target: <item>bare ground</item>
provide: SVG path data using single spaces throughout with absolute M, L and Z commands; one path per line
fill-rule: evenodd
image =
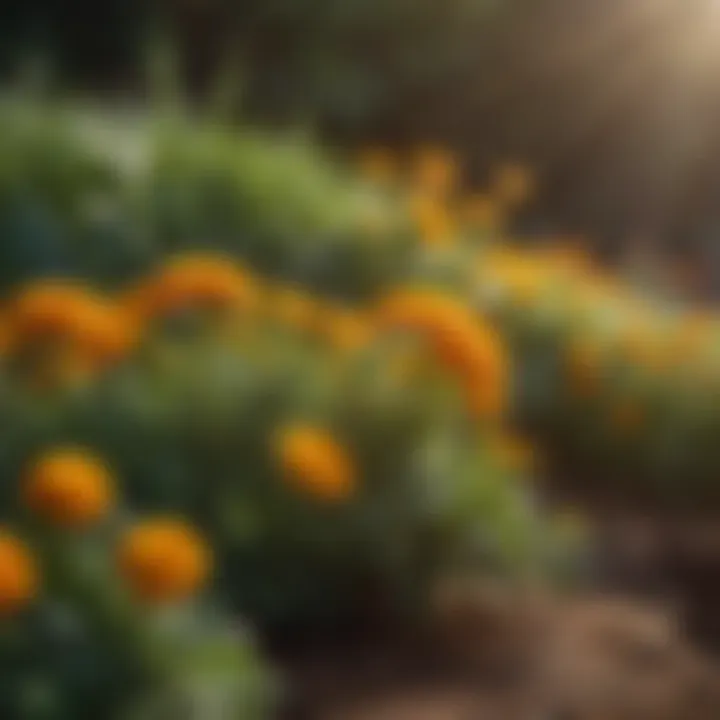
M 562 599 L 536 595 L 511 595 L 505 590 L 487 585 L 446 588 L 438 602 L 436 628 L 426 637 L 370 637 L 304 651 L 287 660 L 292 692 L 286 720 L 556 720 L 718 720 L 720 716 L 720 666 L 688 643 L 675 615 L 662 609 L 610 597 Z

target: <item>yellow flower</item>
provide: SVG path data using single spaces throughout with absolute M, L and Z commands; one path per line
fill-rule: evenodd
M 457 235 L 457 227 L 452 213 L 444 201 L 428 195 L 415 195 L 410 202 L 410 214 L 421 239 L 426 245 L 435 246 L 452 244 Z
M 532 194 L 534 190 L 534 179 L 529 169 L 521 165 L 515 164 L 506 164 L 496 170 L 492 185 L 493 195 L 503 204 L 510 207 L 514 207 L 526 201 Z
M 0 530 L 0 614 L 5 615 L 13 614 L 28 605 L 37 593 L 39 583 L 37 567 L 30 553 L 23 543 L 5 530 Z
M 304 425 L 290 425 L 280 429 L 274 440 L 274 451 L 285 479 L 290 485 L 322 500 L 333 502 L 345 501 L 355 493 L 357 481 L 356 471 L 351 457 L 344 447 L 340 444 L 325 429 Z
M 137 598 L 150 603 L 166 603 L 182 600 L 194 594 L 208 580 L 212 565 L 212 554 L 204 538 L 192 527 L 179 519 L 167 517 L 145 520 L 130 528 L 120 540 L 117 556 L 118 566 L 122 575 Z
M 424 193 L 436 195 L 447 195 L 454 191 L 460 179 L 460 170 L 457 160 L 449 151 L 435 147 L 426 147 L 419 150 L 416 155 L 413 171 L 414 186 Z
M 479 262 L 480 276 L 486 280 L 498 283 L 513 303 L 519 306 L 524 307 L 537 303 L 545 290 L 549 287 L 551 276 L 548 267 L 526 252 L 520 252 L 512 248 L 494 248 L 482 257 Z
M 130 308 L 142 317 L 153 318 L 187 308 L 200 306 L 215 309 L 246 310 L 253 306 L 256 300 L 256 289 L 248 273 L 235 264 L 231 259 L 221 255 L 188 254 L 179 256 L 171 260 L 154 276 L 142 285 L 134 289 L 127 298 Z
M 65 528 L 83 528 L 97 522 L 105 516 L 114 503 L 115 489 L 111 474 L 104 463 L 84 450 L 72 448 L 60 448 L 47 453 L 31 466 L 24 481 L 23 492 L 26 505 L 39 516 L 55 525 Z
M 397 169 L 395 161 L 390 151 L 384 148 L 375 147 L 365 149 L 360 153 L 359 160 L 359 167 L 361 175 L 366 179 L 377 184 L 383 185 L 387 185 L 393 182 L 396 176 Z

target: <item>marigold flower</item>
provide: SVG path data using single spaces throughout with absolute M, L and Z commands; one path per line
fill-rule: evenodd
M 381 304 L 378 314 L 381 325 L 408 330 L 419 333 L 426 338 L 440 362 L 455 373 L 464 384 L 473 413 L 482 416 L 495 415 L 503 409 L 506 400 L 508 385 L 508 362 L 503 343 L 494 329 L 475 316 L 465 305 L 436 291 L 428 290 L 406 290 L 394 293 Z
M 117 553 L 117 561 L 120 572 L 136 597 L 149 603 L 166 603 L 183 600 L 196 592 L 208 579 L 212 565 L 212 553 L 204 538 L 192 527 L 180 519 L 170 518 L 156 518 L 142 521 L 129 529 L 120 540 Z
M 7 318 L 11 349 L 16 349 L 38 342 L 61 342 L 73 352 L 101 364 L 116 359 L 126 353 L 133 345 L 135 334 L 127 316 L 108 299 L 98 295 L 76 284 L 57 281 L 42 281 L 29 286 L 20 292 L 11 303 Z
M 274 441 L 274 451 L 285 479 L 289 484 L 319 499 L 332 502 L 345 501 L 355 492 L 357 480 L 355 468 L 351 457 L 344 447 L 324 429 L 305 425 L 291 425 L 280 429 Z
M 84 450 L 73 448 L 59 448 L 51 451 L 32 464 L 24 481 L 23 492 L 25 503 L 37 515 L 57 526 L 65 528 L 84 528 L 102 519 L 114 503 L 115 489 L 110 471 L 103 462 Z
M 171 260 L 154 276 L 134 291 L 130 298 L 135 309 L 147 317 L 156 317 L 191 307 L 201 306 L 216 309 L 247 309 L 254 304 L 256 297 L 255 287 L 249 275 L 229 258 L 219 255 L 188 254 L 179 256 Z
M 466 372 L 465 385 L 469 407 L 472 415 L 478 419 L 498 419 L 506 409 L 510 392 L 510 384 L 507 358 L 501 342 L 493 335 L 480 342 L 479 347 L 474 353 L 478 363 L 476 367 Z
M 0 614 L 5 615 L 13 614 L 28 605 L 31 600 L 36 596 L 39 583 L 37 567 L 33 558 L 24 544 L 16 537 L 3 529 L 0 533 Z

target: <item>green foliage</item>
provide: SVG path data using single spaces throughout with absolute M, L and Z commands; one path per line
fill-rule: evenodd
M 68 108 L 8 104 L 5 116 L 9 130 L 0 145 L 0 170 L 7 179 L 0 207 L 0 220 L 5 239 L 2 251 L 5 288 L 25 278 L 48 273 L 92 277 L 110 286 L 126 281 L 159 262 L 169 252 L 193 248 L 225 251 L 244 259 L 265 274 L 299 282 L 323 292 L 354 299 L 369 296 L 386 286 L 406 265 L 412 245 L 406 219 L 388 199 L 353 180 L 336 165 L 317 153 L 305 137 L 278 138 L 251 131 L 232 132 L 212 124 L 192 123 L 178 115 L 156 119 L 140 116 L 112 116 Z
M 98 529 L 79 534 L 51 530 L 36 521 L 25 525 L 22 535 L 29 541 L 42 574 L 41 594 L 30 608 L 17 615 L 0 619 L 0 669 L 2 693 L 0 711 L 7 720 L 74 719 L 104 717 L 161 720 L 172 710 L 198 720 L 211 717 L 259 720 L 268 716 L 275 691 L 272 678 L 256 656 L 252 639 L 238 632 L 228 618 L 200 602 L 154 609 L 132 600 L 115 568 L 114 545 L 117 532 L 128 520 L 119 513 Z
M 141 341 L 118 362 L 79 381 L 44 389 L 33 383 L 33 373 L 10 352 L 0 372 L 0 508 L 7 521 L 19 517 L 17 483 L 30 457 L 59 444 L 87 447 L 106 459 L 122 483 L 122 496 L 133 510 L 182 513 L 202 528 L 218 554 L 218 575 L 214 590 L 221 604 L 275 629 L 311 623 L 328 624 L 379 606 L 399 616 L 422 610 L 431 585 L 446 573 L 491 571 L 513 579 L 544 574 L 566 562 L 564 537 L 532 504 L 528 467 L 503 466 L 468 407 L 459 380 L 420 340 L 370 323 L 372 339 L 351 352 L 340 351 L 329 334 L 273 317 L 273 300 L 261 294 L 260 302 L 242 312 L 233 307 L 225 314 L 184 297 L 169 313 L 141 322 Z M 412 279 L 464 294 L 471 289 L 468 250 L 442 257 L 422 254 L 403 207 L 318 154 L 305 138 L 280 139 L 174 115 L 106 115 L 69 106 L 38 115 L 38 107 L 16 106 L 11 124 L 28 115 L 34 119 L 0 148 L 0 168 L 7 168 L 0 219 L 7 229 L 1 252 L 19 259 L 2 280 L 5 292 L 42 276 L 78 276 L 110 292 L 162 281 L 156 274 L 178 250 L 220 251 L 243 263 L 253 286 L 303 287 L 319 315 L 344 302 L 358 313 L 372 314 L 374 297 Z M 228 716 L 207 704 L 225 699 L 239 710 L 228 715 L 249 720 L 263 717 L 266 680 L 247 645 L 228 636 L 203 607 L 166 619 L 139 616 L 104 572 L 96 572 L 88 586 L 82 568 L 105 549 L 103 537 L 51 541 L 46 550 L 63 565 L 61 602 L 83 621 L 93 651 L 122 665 L 107 686 L 97 681 L 98 703 L 123 695 L 122 720 L 160 720 L 182 714 L 203 720 Z M 299 484 L 277 446 L 277 431 L 297 424 L 327 432 L 349 460 L 353 486 L 339 497 L 326 485 Z M 42 665 L 19 666 L 21 695 L 27 678 L 40 677 L 41 697 L 59 695 L 62 707 L 76 708 L 64 681 L 45 689 L 52 671 Z M 17 167 L 23 194 L 12 184 Z

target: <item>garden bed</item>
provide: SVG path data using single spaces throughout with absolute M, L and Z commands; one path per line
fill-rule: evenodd
M 631 483 L 626 484 L 624 492 L 622 485 L 579 481 L 577 475 L 555 474 L 552 480 L 544 482 L 543 491 L 549 503 L 573 507 L 591 523 L 596 540 L 597 555 L 593 581 L 611 591 L 620 591 L 636 597 L 663 601 L 677 613 L 686 631 L 697 644 L 715 653 L 720 652 L 720 617 L 716 612 L 720 599 L 720 513 L 715 506 L 674 507 L 666 502 L 659 502 L 655 496 L 636 492 Z
M 477 598 L 474 614 L 458 616 L 459 628 L 444 624 L 439 635 L 423 638 L 365 632 L 347 635 L 282 653 L 282 660 L 291 681 L 285 720 L 572 720 L 691 720 L 716 719 L 720 714 L 720 671 L 713 661 L 688 645 L 673 617 L 650 606 L 597 596 L 565 601 L 539 601 L 508 597 L 498 604 L 499 596 L 489 593 Z

